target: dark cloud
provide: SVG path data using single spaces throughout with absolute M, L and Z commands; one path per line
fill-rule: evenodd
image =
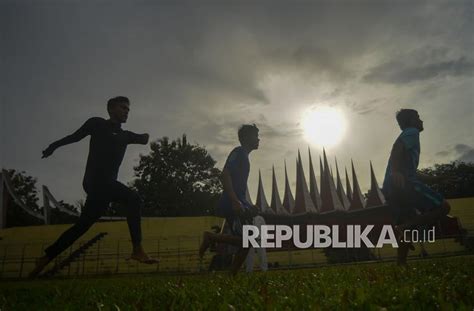
M 131 119 L 125 128 L 138 131 L 148 131 L 154 137 L 177 137 L 186 132 L 190 140 L 205 144 L 217 161 L 224 160 L 232 147 L 238 144 L 237 129 L 243 123 L 256 123 L 261 129 L 262 149 L 275 157 L 282 153 L 294 159 L 294 151 L 287 151 L 301 143 L 301 131 L 298 125 L 298 111 L 304 104 L 316 101 L 337 105 L 348 104 L 351 111 L 372 122 L 376 112 L 384 113 L 384 106 L 391 105 L 399 94 L 387 94 L 359 80 L 364 74 L 368 80 L 399 84 L 442 76 L 465 76 L 472 73 L 472 59 L 462 56 L 472 50 L 472 18 L 470 2 L 457 1 L 453 4 L 442 1 L 393 2 L 389 1 L 336 1 L 298 2 L 276 1 L 264 3 L 170 2 L 113 3 L 92 1 L 67 3 L 24 1 L 25 6 L 9 0 L 10 5 L 2 5 L 0 23 L 2 30 L 2 111 L 9 112 L 2 115 L 2 143 L 0 147 L 5 165 L 27 170 L 67 197 L 78 197 L 79 185 L 57 182 L 66 178 L 63 171 L 75 176 L 67 179 L 81 180 L 87 148 L 85 140 L 81 145 L 64 149 L 62 162 L 40 162 L 37 155 L 48 143 L 72 131 L 91 115 L 107 116 L 104 103 L 108 97 L 119 94 L 128 95 L 133 102 Z M 454 93 L 452 102 L 459 102 L 459 96 L 470 98 L 463 89 Z M 132 154 L 124 163 L 122 171 L 131 172 L 132 159 Z M 467 121 L 456 118 L 456 122 L 461 128 Z M 268 159 L 262 155 L 259 164 L 266 164 Z M 399 56 L 401 50 L 414 52 Z M 375 151 L 367 149 L 369 155 Z
M 348 79 L 354 77 L 354 73 L 340 61 L 340 55 L 333 53 L 327 49 L 322 47 L 311 45 L 302 45 L 298 46 L 283 46 L 276 50 L 269 51 L 264 56 L 264 61 L 267 65 L 268 72 L 287 73 L 291 73 L 296 72 L 307 77 L 324 75 L 329 78 L 343 81 Z
M 259 134 L 261 139 L 270 145 L 277 145 L 284 144 L 287 139 L 293 139 L 301 136 L 301 129 L 295 124 L 284 123 L 276 124 L 272 124 L 269 122 L 261 115 L 254 117 L 244 115 L 227 120 L 221 120 L 209 119 L 200 126 L 195 128 L 193 134 L 200 133 L 206 134 L 210 131 L 214 131 L 212 136 L 206 135 L 210 145 L 215 146 L 225 147 L 228 149 L 232 146 L 238 144 L 237 131 L 242 124 L 256 124 L 259 129 Z
M 457 144 L 447 150 L 442 151 L 436 153 L 437 156 L 448 157 L 448 156 L 452 158 L 456 161 L 465 162 L 474 162 L 474 148 L 468 145 L 464 144 Z
M 300 137 L 303 131 L 295 125 L 297 124 L 288 124 L 284 123 L 272 125 L 265 123 L 261 123 L 257 125 L 259 126 L 261 135 L 265 137 L 265 139 L 276 139 L 276 140 Z
M 468 152 L 473 149 L 473 148 L 465 144 L 458 144 L 454 146 L 454 150 L 459 153 L 463 153 Z
M 452 153 L 449 151 L 440 151 L 442 152 L 438 152 L 437 151 L 436 156 L 445 157 L 450 155 Z
M 368 100 L 364 102 L 348 102 L 346 106 L 356 113 L 360 115 L 367 115 L 376 112 L 378 108 L 379 107 L 387 103 L 387 99 L 381 98 L 375 98 L 377 99 Z
M 416 81 L 428 80 L 439 77 L 452 76 L 462 76 L 471 75 L 474 69 L 474 62 L 464 57 L 460 57 L 460 58 L 438 62 L 430 63 L 424 65 L 412 64 L 412 61 L 395 60 L 380 65 L 374 68 L 363 78 L 365 82 L 378 83 L 404 84 Z
M 463 144 L 457 144 L 454 149 L 456 150 L 459 155 L 460 156 L 456 159 L 459 161 L 464 162 L 474 162 L 474 148 L 470 146 Z
M 472 149 L 468 151 L 463 153 L 463 155 L 458 158 L 458 161 L 465 162 L 469 162 L 473 163 L 474 161 L 474 149 Z

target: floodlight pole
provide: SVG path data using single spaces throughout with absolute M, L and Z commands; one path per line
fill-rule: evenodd
M 4 187 L 5 187 L 3 178 L 3 172 L 4 171 L 0 172 L 0 229 L 2 229 L 6 227 L 6 207 L 7 207 L 5 194 L 4 191 Z
M 44 221 L 45 224 L 48 225 L 51 223 L 51 209 L 50 202 L 49 198 L 47 194 L 47 189 L 45 185 L 42 186 L 43 201 L 43 205 Z

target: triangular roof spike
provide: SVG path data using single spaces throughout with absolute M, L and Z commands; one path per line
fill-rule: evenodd
M 326 155 L 325 150 L 323 147 L 323 175 L 325 180 L 326 177 L 326 173 L 329 172 L 329 166 Z
M 345 172 L 346 186 L 346 191 L 347 197 L 351 202 L 353 194 L 352 193 L 352 189 L 348 175 L 347 168 L 346 166 L 345 168 Z
M 260 210 L 263 213 L 268 213 L 272 214 L 273 212 L 269 206 L 265 194 L 262 180 L 261 176 L 261 172 L 259 169 L 259 180 L 257 197 L 256 201 L 256 205 Z
M 278 191 L 277 186 L 275 174 L 275 169 L 273 164 L 272 167 L 272 190 L 270 207 L 276 214 L 276 208 L 273 206 L 275 202 L 273 201 L 278 201 L 279 199 Z M 275 191 L 276 189 L 276 194 L 277 194 L 276 198 L 274 197 Z
M 247 202 L 251 204 L 252 205 L 254 205 L 251 198 L 248 188 L 247 186 L 246 193 L 246 198 Z
M 353 161 L 351 160 L 352 171 L 353 187 L 353 193 L 351 203 L 350 210 L 356 210 L 364 208 L 366 204 L 365 199 L 360 189 L 360 188 Z
M 326 154 L 324 147 L 323 149 L 323 155 L 324 171 L 325 173 L 328 172 L 329 176 L 333 177 L 332 171 L 332 167 L 329 165 Z
M 344 191 L 344 189 L 342 187 L 342 183 L 339 172 L 338 168 L 337 157 L 334 157 L 336 169 L 336 192 L 339 192 L 340 190 Z
M 338 168 L 337 158 L 335 158 L 336 171 L 337 181 L 337 186 L 336 191 L 337 193 L 344 210 L 348 210 L 350 206 L 350 202 L 347 197 L 345 193 L 344 189 L 342 185 L 342 180 L 341 180 Z
M 281 201 L 279 194 L 275 171 L 274 166 L 272 166 L 272 194 L 270 208 L 277 214 L 285 215 L 289 214 L 285 209 L 282 204 Z
M 336 210 L 343 211 L 344 207 L 340 201 L 336 192 L 334 181 L 329 171 L 329 166 L 326 155 L 323 149 L 324 172 L 323 176 L 324 174 L 322 189 L 321 195 L 322 201 L 322 207 L 321 211 L 326 212 Z
M 305 178 L 300 155 L 298 151 L 298 155 L 297 168 L 296 166 L 297 172 L 297 176 L 295 202 L 295 206 L 293 212 L 293 214 L 313 213 L 317 213 L 317 211 L 310 196 Z
M 291 214 L 292 213 L 293 213 L 295 203 L 293 195 L 291 191 L 291 190 L 288 178 L 286 163 L 286 159 L 284 162 L 285 178 L 285 187 L 284 192 L 283 205 L 287 212 Z
M 370 160 L 371 180 L 371 189 L 370 189 L 367 201 L 367 207 L 377 206 L 382 205 L 384 205 L 386 201 L 385 198 L 380 189 L 377 182 L 371 161 Z
M 324 169 L 322 161 L 321 156 L 319 156 L 320 170 L 320 194 L 322 197 L 322 193 L 326 191 L 324 188 L 325 184 L 324 181 Z
M 321 209 L 322 205 L 321 197 L 318 188 L 317 181 L 315 175 L 310 148 L 308 147 L 309 162 L 310 174 L 310 184 L 309 188 L 310 192 L 310 195 L 313 201 L 313 203 L 315 207 L 318 211 Z

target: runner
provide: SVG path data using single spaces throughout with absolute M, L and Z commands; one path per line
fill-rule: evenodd
M 205 252 L 212 243 L 223 243 L 233 245 L 239 248 L 235 256 L 231 268 L 231 272 L 234 276 L 239 270 L 246 258 L 249 248 L 242 248 L 242 227 L 245 223 L 251 225 L 253 218 L 256 214 L 256 208 L 249 203 L 246 198 L 247 184 L 250 168 L 250 164 L 248 156 L 251 151 L 258 149 L 259 143 L 258 128 L 254 125 L 242 125 L 238 131 L 238 135 L 241 146 L 234 148 L 227 158 L 221 177 L 224 190 L 219 202 L 218 209 L 219 216 L 224 216 L 231 230 L 232 234 L 217 234 L 209 232 L 204 232 L 203 236 L 203 240 L 199 250 L 199 256 L 201 260 Z
M 409 250 L 414 248 L 410 242 L 402 240 L 404 230 L 414 229 L 418 226 L 423 225 L 432 225 L 449 213 L 450 207 L 449 203 L 440 195 L 424 184 L 439 181 L 447 181 L 450 177 L 435 176 L 437 177 L 429 176 L 417 171 L 420 154 L 420 145 L 419 134 L 423 129 L 423 121 L 421 120 L 417 111 L 410 109 L 403 109 L 397 112 L 396 118 L 402 132 L 396 140 L 393 146 L 387 167 L 383 187 L 383 192 L 390 204 L 395 209 L 395 230 L 398 240 L 401 242 L 397 250 L 398 256 L 397 260 L 399 265 L 406 265 L 406 260 Z
M 108 100 L 107 107 L 110 118 L 106 120 L 99 117 L 89 118 L 76 132 L 53 143 L 44 150 L 42 158 L 46 158 L 52 155 L 57 148 L 80 141 L 87 136 L 90 136 L 89 153 L 83 183 L 83 188 L 87 194 L 87 198 L 79 220 L 70 228 L 63 233 L 52 245 L 45 249 L 45 255 L 37 260 L 36 266 L 29 277 L 36 277 L 44 268 L 47 264 L 76 241 L 80 237 L 101 217 L 111 202 L 119 202 L 125 204 L 127 211 L 127 221 L 133 246 L 133 250 L 130 258 L 143 263 L 152 264 L 158 261 L 150 258 L 142 247 L 141 217 L 140 213 L 142 202 L 139 195 L 117 180 L 118 172 L 128 144 L 148 144 L 149 134 L 137 134 L 122 129 L 121 124 L 127 121 L 131 101 L 126 97 L 120 96 Z

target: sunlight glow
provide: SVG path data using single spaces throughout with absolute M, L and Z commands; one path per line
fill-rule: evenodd
M 309 143 L 323 147 L 331 147 L 337 145 L 344 136 L 346 128 L 346 121 L 341 111 L 335 108 L 326 106 L 327 107 L 322 107 L 312 108 L 306 111 L 302 119 L 302 126 L 305 138 Z

